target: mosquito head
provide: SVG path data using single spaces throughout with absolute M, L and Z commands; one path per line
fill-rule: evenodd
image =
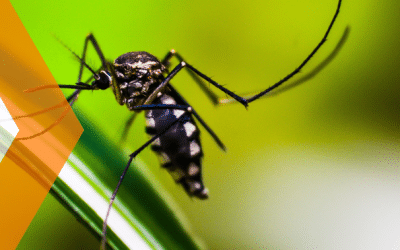
M 165 68 L 157 58 L 146 52 L 129 52 L 118 57 L 114 62 L 113 66 L 115 71 L 116 81 L 119 86 L 123 100 L 129 108 L 134 106 L 143 104 L 147 98 L 157 87 L 162 81 L 164 79 L 163 74 L 166 70 Z

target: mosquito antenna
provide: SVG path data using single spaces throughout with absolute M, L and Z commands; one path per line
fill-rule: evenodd
M 80 57 L 70 48 L 60 40 L 57 36 L 53 35 L 58 42 L 62 45 L 76 57 L 82 65 L 83 65 L 93 74 L 95 79 L 98 80 L 99 76 L 98 75 L 90 66 L 86 64 L 84 60 Z

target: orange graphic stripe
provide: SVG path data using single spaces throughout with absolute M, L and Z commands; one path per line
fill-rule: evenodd
M 9 1 L 2 0 L 0 11 L 0 95 L 8 110 L 13 117 L 21 117 L 14 121 L 19 129 L 18 137 L 32 137 L 26 140 L 14 141 L 0 164 L 0 200 L 0 240 L 2 249 L 15 249 L 48 192 L 55 179 L 75 146 L 83 130 L 75 116 L 68 104 L 61 108 L 53 108 L 66 101 L 58 88 L 46 87 L 33 93 L 26 93 L 24 90 L 46 86 L 58 85 L 55 81 Z M 47 132 L 36 136 L 32 136 L 45 130 Z M 38 115 L 29 115 L 35 113 Z

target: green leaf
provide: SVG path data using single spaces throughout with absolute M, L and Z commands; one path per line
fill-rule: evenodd
M 131 166 L 114 203 L 108 222 L 109 229 L 107 233 L 109 244 L 113 249 L 198 249 L 199 245 L 182 222 L 181 216 L 177 210 L 172 208 L 176 205 L 166 199 L 164 194 L 159 193 L 154 185 L 140 170 L 146 167 L 139 159 L 135 159 Z M 106 136 L 97 131 L 95 126 L 83 117 L 78 117 L 85 130 L 77 145 L 53 186 L 51 192 L 64 206 L 98 238 L 101 239 L 101 230 L 111 194 L 115 187 L 122 169 L 126 164 L 129 157 L 123 153 L 112 141 L 107 140 Z

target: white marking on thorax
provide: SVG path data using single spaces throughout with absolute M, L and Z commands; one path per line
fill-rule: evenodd
M 136 62 L 132 64 L 127 64 L 133 68 L 150 68 L 152 66 L 157 64 L 157 62 L 152 61 L 148 61 L 143 63 L 142 61 L 137 61 L 139 62 Z

